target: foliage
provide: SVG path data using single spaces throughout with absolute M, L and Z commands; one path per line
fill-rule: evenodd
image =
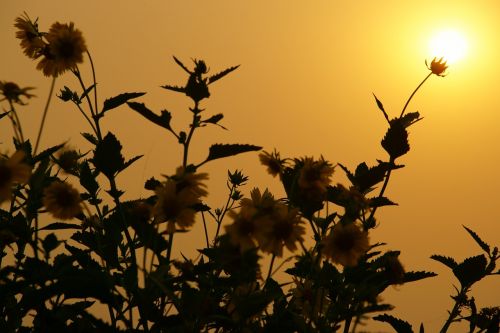
M 412 93 L 399 117 L 390 119 L 378 97 L 375 102 L 389 124 L 381 143 L 388 156 L 372 165 L 363 161 L 353 171 L 341 164 L 333 165 L 322 157 L 282 158 L 277 151 L 260 153 L 259 158 L 270 174 L 279 178 L 287 197 L 277 199 L 267 190 L 253 189 L 247 198 L 240 189 L 250 180 L 241 170 L 228 171 L 228 197 L 224 204 L 215 209 L 205 204 L 207 174 L 200 172 L 204 163 L 262 149 L 250 144 L 212 144 L 203 161 L 193 162 L 188 156 L 194 133 L 203 127 L 220 124 L 224 114 L 207 114 L 200 104 L 210 97 L 209 86 L 239 68 L 235 65 L 210 76 L 205 61 L 195 59 L 193 70 L 174 56 L 174 60 L 188 76 L 185 86 L 163 85 L 164 89 L 187 96 L 194 104 L 189 110 L 193 118 L 185 131 L 172 128 L 173 113 L 165 110 L 156 112 L 136 100 L 146 94 L 141 92 L 122 93 L 98 103 L 93 63 L 80 32 L 72 25 L 54 24 L 48 33 L 39 31 L 38 24 L 26 15 L 16 20 L 17 34 L 26 55 L 40 61 L 37 67 L 55 83 L 57 77 L 68 70 L 75 78 L 79 88 L 63 87 L 58 96 L 62 102 L 73 104 L 89 124 L 91 132 L 81 134 L 88 142 L 82 151 L 59 145 L 37 152 L 44 124 L 43 120 L 35 144 L 24 138 L 16 107 L 33 96 L 13 82 L 1 82 L 0 90 L 10 109 L 0 116 L 13 122 L 15 154 L 0 159 L 0 332 L 57 332 L 70 329 L 79 332 L 336 332 L 352 332 L 371 317 L 388 323 L 398 332 L 414 332 L 409 323 L 385 313 L 393 308 L 379 297 L 388 287 L 416 281 L 437 275 L 426 271 L 406 271 L 399 259 L 400 251 L 382 251 L 383 244 L 370 244 L 368 233 L 380 223 L 374 218 L 378 208 L 396 203 L 384 195 L 391 173 L 404 167 L 395 161 L 409 152 L 408 128 L 421 119 L 419 113 L 405 113 L 406 107 L 420 86 Z M 143 185 L 150 192 L 147 197 L 123 200 L 124 189 L 118 187 L 116 177 L 143 156 L 125 157 L 119 138 L 111 132 L 102 132 L 101 121 L 111 110 L 125 106 L 167 131 L 183 147 L 180 167 L 159 179 L 152 177 Z M 499 256 L 497 247 L 492 248 L 471 229 L 464 227 L 484 252 L 459 263 L 451 257 L 436 255 L 431 257 L 450 268 L 460 283 L 453 308 L 441 332 L 446 332 L 453 322 L 463 320 L 470 322 L 470 332 L 498 332 L 499 308 L 477 309 L 473 297 L 467 296 L 472 285 L 487 276 L 500 274 L 495 265 Z M 205 245 L 196 258 L 172 257 L 175 234 L 188 231 L 195 222 L 205 226 Z M 284 281 L 275 281 L 275 262 L 283 257 L 284 251 L 292 252 Z M 87 55 L 94 75 L 92 84 L 85 85 L 79 70 L 83 52 Z M 346 173 L 350 185 L 331 184 L 336 165 Z M 441 76 L 447 64 L 434 59 L 424 82 L 433 74 Z M 97 317 L 91 310 L 98 302 L 108 308 L 107 316 Z M 212 220 L 218 225 L 214 237 L 210 238 L 205 225 Z M 265 256 L 270 256 L 270 267 L 262 269 L 261 262 Z M 69 49 L 63 52 L 57 46 L 63 42 Z M 378 195 L 372 194 L 381 185 Z

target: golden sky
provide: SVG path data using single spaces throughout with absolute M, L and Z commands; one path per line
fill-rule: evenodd
M 433 254 L 450 255 L 460 260 L 481 252 L 461 226 L 469 226 L 492 245 L 500 245 L 500 178 L 499 173 L 500 145 L 500 2 L 495 0 L 457 1 L 318 1 L 266 0 L 242 1 L 226 0 L 68 1 L 2 0 L 0 4 L 1 80 L 17 82 L 21 86 L 35 86 L 38 98 L 19 111 L 26 132 L 34 139 L 50 83 L 22 53 L 14 34 L 13 20 L 25 11 L 33 18 L 38 17 L 41 28 L 46 30 L 54 21 L 73 22 L 83 33 L 96 65 L 100 100 L 125 92 L 144 91 L 149 93 L 140 100 L 157 111 L 164 108 L 172 112 L 174 127 L 186 126 L 189 116 L 186 99 L 158 87 L 165 84 L 184 84 L 185 74 L 172 60 L 173 54 L 189 65 L 191 57 L 205 60 L 213 73 L 233 65 L 241 64 L 240 68 L 212 86 L 212 97 L 202 105 L 210 113 L 225 113 L 223 124 L 229 132 L 215 127 L 200 130 L 194 138 L 193 160 L 203 160 L 211 143 L 249 143 L 277 149 L 286 157 L 322 156 L 334 163 L 339 162 L 353 169 L 361 161 L 371 164 L 387 157 L 379 144 L 387 126 L 372 97 L 375 92 L 391 116 L 397 116 L 409 95 L 428 72 L 423 61 L 432 59 L 427 44 L 439 31 L 453 29 L 460 32 L 468 42 L 467 56 L 451 65 L 445 78 L 432 76 L 409 105 L 409 111 L 419 111 L 425 119 L 411 128 L 410 142 L 412 149 L 400 162 L 407 166 L 393 175 L 386 195 L 400 205 L 378 211 L 379 226 L 372 234 L 372 240 L 388 242 L 387 248 L 401 250 L 403 263 L 408 270 L 428 270 L 437 272 L 439 276 L 385 292 L 386 300 L 398 306 L 393 314 L 409 321 L 416 327 L 423 321 L 428 332 L 436 332 L 445 319 L 455 281 L 451 273 L 428 257 Z M 180 163 L 180 148 L 171 137 L 126 107 L 111 111 L 104 121 L 105 130 L 112 130 L 122 142 L 129 157 L 145 153 L 145 157 L 118 180 L 129 189 L 128 197 L 141 196 L 143 182 L 150 177 L 172 173 Z M 210 206 L 222 206 L 227 169 L 242 169 L 251 178 L 246 193 L 254 186 L 271 189 L 277 196 L 284 195 L 279 183 L 258 164 L 257 154 L 250 153 L 236 158 L 210 163 L 205 170 L 210 173 Z M 77 133 L 90 130 L 76 110 L 54 99 L 41 147 L 67 141 L 85 151 L 85 143 Z M 479 306 L 499 305 L 500 283 L 491 278 L 478 284 L 473 293 Z M 0 150 L 11 149 L 9 124 L 5 121 L 0 124 Z M 174 245 L 195 246 L 202 241 L 199 229 Z M 69 74 L 57 81 L 56 89 L 67 86 L 78 87 Z M 334 182 L 344 182 L 345 178 L 338 167 Z M 388 325 L 373 325 L 374 329 L 390 331 Z M 91 72 L 85 67 L 88 82 Z

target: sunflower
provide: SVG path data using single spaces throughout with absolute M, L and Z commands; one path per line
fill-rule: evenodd
M 36 88 L 30 87 L 20 88 L 16 83 L 10 82 L 0 81 L 0 95 L 4 97 L 0 99 L 0 101 L 8 100 L 11 103 L 15 103 L 21 105 L 27 104 L 21 100 L 20 97 L 24 97 L 28 99 L 36 96 L 27 92 Z
M 283 172 L 284 162 L 280 157 L 280 153 L 275 150 L 271 153 L 264 151 L 258 155 L 261 163 L 262 164 L 267 167 L 267 169 L 268 173 L 275 177 Z
M 31 20 L 25 12 L 24 15 L 16 18 L 14 26 L 19 30 L 16 33 L 16 38 L 21 40 L 20 44 L 23 51 L 29 58 L 36 59 L 42 55 L 42 51 L 46 45 L 42 39 L 42 34 L 38 30 L 38 26 L 37 21 L 33 22 Z
M 314 192 L 318 191 L 321 193 L 325 193 L 327 188 L 331 181 L 330 179 L 334 171 L 334 169 L 329 162 L 324 160 L 323 157 L 316 161 L 311 157 L 306 157 L 299 161 L 303 164 L 300 170 L 298 181 L 299 187 L 304 190 L 313 190 Z
M 344 225 L 341 223 L 337 223 L 326 237 L 322 241 L 323 248 L 322 249 L 322 254 L 333 262 L 346 266 L 356 266 L 359 260 L 366 252 L 370 247 L 369 242 L 368 233 L 360 229 L 355 223 L 351 223 Z
M 50 213 L 56 218 L 67 220 L 75 217 L 82 212 L 80 193 L 68 183 L 60 181 L 53 181 L 49 186 L 44 189 L 44 195 L 42 200 L 43 204 L 49 213 Z
M 177 187 L 183 190 L 184 189 L 191 192 L 198 197 L 207 196 L 208 193 L 206 189 L 206 185 L 201 182 L 208 179 L 208 173 L 198 173 L 186 171 L 183 167 L 177 168 L 175 177 L 178 183 Z
M 198 197 L 191 191 L 187 188 L 182 189 L 178 192 L 177 188 L 177 184 L 173 179 L 169 179 L 155 190 L 157 196 L 157 200 L 152 210 L 152 214 L 156 223 L 167 222 L 167 233 L 174 233 L 177 225 L 182 231 L 193 225 L 195 221 L 195 211 L 193 208 L 194 205 L 200 203 Z
M 63 24 L 56 22 L 51 27 L 45 38 L 48 42 L 48 44 L 43 51 L 43 57 L 37 65 L 37 69 L 42 70 L 45 76 L 53 76 L 55 77 L 69 70 L 76 68 L 77 64 L 83 62 L 83 53 L 87 51 L 87 48 L 82 34 L 80 30 L 74 28 L 74 24 L 72 22 L 68 24 Z
M 256 224 L 255 226 L 254 216 L 257 211 L 253 208 L 243 208 L 237 213 L 233 210 L 229 211 L 228 216 L 233 220 L 232 224 L 225 226 L 226 233 L 229 237 L 232 244 L 239 247 L 242 253 L 248 250 L 256 247 L 256 243 L 254 239 L 254 234 L 256 230 Z
M 267 214 L 273 212 L 276 202 L 274 196 L 266 189 L 262 194 L 258 188 L 254 188 L 250 193 L 252 198 L 243 198 L 240 202 L 241 208 L 249 208 L 257 210 L 261 214 Z
M 29 179 L 31 175 L 31 167 L 21 161 L 25 158 L 25 154 L 22 150 L 18 150 L 9 158 L 0 160 L 0 203 L 5 200 L 11 198 L 11 193 L 12 187 L 14 183 L 26 183 Z

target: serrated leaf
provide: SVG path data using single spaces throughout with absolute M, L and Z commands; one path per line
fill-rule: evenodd
M 40 230 L 57 230 L 76 229 L 81 229 L 81 226 L 79 225 L 68 223 L 60 222 L 56 222 L 48 225 L 39 229 Z
M 463 287 L 470 287 L 474 283 L 480 280 L 486 276 L 486 270 L 487 260 L 484 255 L 480 255 L 468 258 L 454 268 L 453 271 L 454 274 L 460 282 Z
M 472 230 L 465 226 L 463 226 L 466 230 L 472 237 L 481 248 L 489 255 L 491 250 L 490 251 L 490 246 L 486 243 Z
M 389 119 L 388 115 L 385 110 L 381 101 L 377 98 L 375 94 L 373 92 L 373 95 L 376 101 L 378 108 L 383 112 L 384 116 L 389 123 Z
M 53 154 L 64 146 L 64 144 L 60 144 L 47 149 L 43 151 L 38 154 L 33 158 L 33 162 L 37 162 L 49 157 L 49 156 Z
M 419 271 L 411 271 L 409 272 L 405 272 L 403 279 L 402 278 L 403 283 L 412 282 L 431 277 L 437 276 L 437 274 L 433 272 Z
M 233 71 L 237 69 L 240 65 L 236 65 L 238 66 L 233 66 L 226 69 L 208 78 L 208 84 L 210 84 L 220 79 L 228 74 Z
M 136 92 L 134 93 L 123 93 L 111 98 L 105 100 L 103 106 L 101 113 L 102 114 L 107 111 L 115 108 L 127 102 L 128 100 L 136 98 L 144 95 L 146 93 L 140 92 Z
M 445 265 L 451 269 L 453 270 L 458 264 L 457 263 L 453 258 L 440 255 L 432 255 L 430 258 L 439 262 Z
M 161 186 L 161 182 L 156 179 L 153 177 L 149 179 L 145 182 L 144 188 L 145 186 L 145 189 L 154 191 L 158 186 Z
M 191 72 L 179 59 L 174 56 L 173 57 L 174 61 L 184 70 L 189 74 L 191 74 Z
M 418 121 L 422 120 L 424 118 L 420 118 L 420 116 L 419 112 L 410 112 L 401 117 L 398 121 L 400 121 L 403 125 L 406 128 L 415 123 Z
M 247 152 L 254 151 L 258 151 L 262 149 L 262 147 L 246 144 L 213 144 L 209 149 L 209 154 L 205 161 L 200 164 L 200 165 L 212 160 L 228 157 Z
M 349 180 L 354 184 L 355 182 L 355 177 L 353 173 L 346 167 L 340 163 L 337 164 L 343 169 L 343 170 L 346 174 Z
M 127 105 L 133 110 L 137 112 L 150 121 L 159 126 L 169 130 L 171 129 L 170 125 L 171 115 L 169 111 L 163 110 L 161 112 L 161 116 L 159 116 L 149 109 L 143 103 L 131 102 L 127 102 Z
M 120 170 L 118 171 L 120 172 L 126 169 L 127 168 L 136 161 L 143 157 L 145 155 L 139 155 L 137 156 L 136 156 L 132 158 L 125 162 L 123 168 Z
M 89 133 L 81 133 L 82 136 L 88 141 L 94 145 L 96 145 L 98 144 L 98 140 L 97 139 L 93 134 Z
M 183 87 L 168 85 L 164 85 L 160 87 L 165 89 L 177 92 L 185 93 L 186 89 Z
M 90 195 L 95 196 L 99 188 L 99 186 L 90 168 L 88 161 L 84 161 L 80 166 L 80 171 L 79 175 L 80 183 L 88 192 Z
M 369 199 L 369 206 L 372 207 L 379 207 L 391 205 L 397 205 L 397 203 L 392 202 L 392 201 L 385 197 L 375 197 Z
M 124 165 L 124 158 L 121 153 L 122 147 L 120 143 L 116 137 L 110 131 L 104 138 L 101 142 L 99 142 L 94 152 L 93 162 L 97 170 L 101 172 L 109 178 L 111 178 L 114 174 L 123 169 Z
M 410 149 L 408 141 L 408 133 L 405 126 L 399 121 L 393 119 L 389 128 L 381 142 L 382 147 L 386 150 L 390 157 L 393 161 L 397 158 L 407 153 Z
M 378 321 L 385 322 L 389 323 L 396 331 L 398 333 L 413 333 L 413 331 L 412 327 L 408 322 L 387 314 L 383 314 L 381 315 L 375 316 L 373 319 Z

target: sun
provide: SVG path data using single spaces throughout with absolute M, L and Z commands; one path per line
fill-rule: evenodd
M 429 43 L 429 53 L 432 58 L 436 57 L 439 58 L 443 57 L 448 63 L 455 63 L 465 57 L 467 53 L 467 42 L 463 34 L 456 30 L 444 30 L 435 34 L 432 38 Z

